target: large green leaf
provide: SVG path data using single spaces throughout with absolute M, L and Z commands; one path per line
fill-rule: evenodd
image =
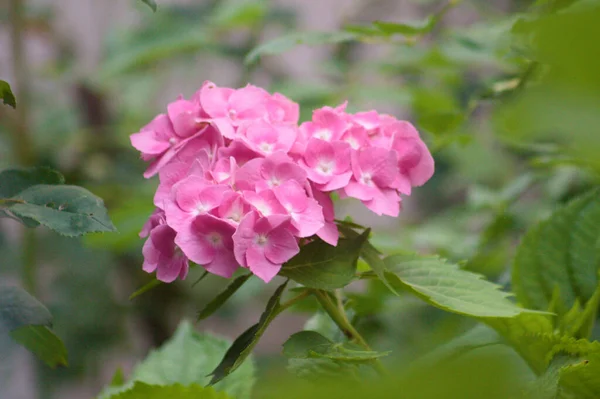
M 64 177 L 58 172 L 49 168 L 43 167 L 36 167 L 38 168 L 22 169 L 8 169 L 0 172 L 0 198 L 9 198 L 14 196 L 26 189 L 34 185 L 42 184 L 53 185 L 57 185 L 64 184 Z
M 265 310 L 262 314 L 259 322 L 248 329 L 238 337 L 227 351 L 221 361 L 211 374 L 212 376 L 211 385 L 217 383 L 240 367 L 246 358 L 250 355 L 252 350 L 264 333 L 267 327 L 276 316 L 280 306 L 280 300 L 288 282 L 288 281 L 279 286 L 269 300 Z
M 283 352 L 287 357 L 299 359 L 316 358 L 323 358 L 341 362 L 358 363 L 369 362 L 381 357 L 387 356 L 390 352 L 384 352 L 368 351 L 349 343 L 336 343 L 315 331 L 301 331 L 291 336 L 285 343 L 283 347 Z
M 299 254 L 294 257 L 281 268 L 280 275 L 287 277 L 310 288 L 329 290 L 346 287 L 355 277 L 358 260 L 362 247 L 371 231 L 367 230 L 353 239 L 340 239 L 336 248 L 320 240 L 316 240 L 302 247 Z
M 199 312 L 198 316 L 198 320 L 202 320 L 208 318 L 222 306 L 253 274 L 246 274 L 236 278 L 233 282 L 228 285 L 225 290 L 218 295 L 211 301 Z
M 61 339 L 56 336 L 49 328 L 43 325 L 27 325 L 12 331 L 10 334 L 13 340 L 20 344 L 36 355 L 39 359 L 45 362 L 49 367 L 64 366 L 68 366 L 67 351 L 65 346 Z
M 12 213 L 20 217 L 30 218 L 44 225 L 61 234 L 68 236 L 76 236 L 93 232 L 111 232 L 115 230 L 104 205 L 103 200 L 82 187 L 70 186 L 37 185 L 28 188 L 12 198 L 8 210 Z
M 167 386 L 174 384 L 208 386 L 210 379 L 209 374 L 218 364 L 229 346 L 229 341 L 209 335 L 196 333 L 189 322 L 182 322 L 172 338 L 160 348 L 150 353 L 146 359 L 136 366 L 128 383 L 123 386 L 107 388 L 99 397 L 103 399 L 109 398 L 112 394 L 130 389 L 137 382 L 141 382 L 154 385 Z M 214 386 L 216 390 L 225 392 L 236 399 L 249 399 L 254 381 L 254 364 L 250 361 L 242 365 L 233 377 L 225 379 Z
M 59 365 L 67 365 L 67 351 L 61 340 L 48 328 L 52 323 L 52 316 L 45 306 L 23 289 L 16 287 L 0 285 L 0 334 L 10 333 L 13 340 L 25 347 L 51 367 L 55 367 Z
M 529 311 L 518 306 L 508 300 L 509 294 L 500 290 L 499 286 L 486 280 L 480 275 L 464 270 L 437 257 L 423 257 L 411 255 L 394 255 L 385 259 L 388 280 L 400 288 L 406 288 L 430 304 L 447 311 L 474 317 L 513 317 Z
M 18 287 L 0 285 L 0 333 L 4 333 L 15 330 L 21 327 L 29 325 L 51 325 L 52 321 L 52 316 L 45 306 L 24 290 Z
M 9 84 L 6 81 L 0 80 L 0 99 L 2 99 L 3 103 L 10 106 L 14 108 L 16 108 L 16 100 L 14 95 Z
M 139 382 L 136 382 L 132 388 L 126 391 L 112 395 L 107 398 L 114 399 L 201 399 L 226 399 L 231 398 L 226 393 L 220 392 L 211 387 L 206 388 L 196 384 L 185 386 L 178 384 L 166 386 L 155 385 L 151 385 Z
M 337 32 L 320 32 L 315 31 L 311 32 L 297 32 L 281 36 L 271 41 L 262 44 L 253 49 L 245 58 L 245 63 L 250 64 L 254 63 L 261 57 L 265 55 L 274 55 L 282 53 L 289 50 L 298 45 L 310 45 L 333 44 L 351 41 L 358 37 L 355 33 L 339 31 Z
M 594 191 L 576 199 L 556 212 L 547 220 L 534 227 L 526 234 L 518 248 L 513 269 L 512 282 L 518 301 L 527 307 L 543 310 L 548 309 L 554 290 L 558 289 L 560 300 L 556 310 L 561 313 L 572 307 L 577 299 L 581 303 L 586 303 L 592 296 L 598 284 L 597 276 L 600 259 L 600 254 L 598 246 L 600 235 L 600 191 Z

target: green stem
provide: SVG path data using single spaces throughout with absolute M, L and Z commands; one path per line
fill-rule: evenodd
M 373 350 L 362 336 L 350 322 L 347 317 L 341 298 L 341 293 L 338 289 L 334 295 L 333 295 L 325 291 L 319 290 L 313 290 L 313 293 L 325 311 L 344 334 L 349 339 L 361 346 L 366 350 L 371 351 Z M 387 371 L 379 359 L 377 359 L 372 362 L 373 367 L 381 375 L 388 375 Z
M 304 299 L 309 296 L 312 292 L 308 290 L 306 290 L 296 296 L 285 302 L 281 304 L 280 304 L 275 313 L 275 317 L 287 309 L 294 305 L 298 302 Z
M 13 86 L 17 102 L 17 106 L 15 112 L 15 123 L 11 130 L 13 137 L 13 145 L 19 161 L 22 165 L 29 166 L 33 165 L 35 161 L 35 156 L 33 143 L 30 136 L 29 127 L 29 108 L 30 94 L 28 66 L 26 58 L 24 41 L 25 11 L 25 0 L 10 0 L 9 9 L 9 17 L 11 32 L 12 62 L 12 67 L 15 80 Z

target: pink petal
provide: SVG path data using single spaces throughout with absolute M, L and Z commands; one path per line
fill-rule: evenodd
M 282 264 L 286 262 L 294 256 L 299 253 L 299 247 L 296 239 L 283 225 L 272 231 L 267 235 L 267 242 L 264 248 L 264 255 L 269 261 L 275 264 Z
M 222 249 L 216 253 L 215 257 L 211 263 L 203 265 L 206 270 L 213 274 L 226 278 L 231 278 L 234 273 L 239 267 L 232 250 Z
M 309 237 L 317 233 L 324 225 L 324 219 L 322 207 L 314 199 L 309 198 L 307 207 L 301 212 L 296 212 L 292 213 L 292 225 L 298 230 L 297 237 Z
M 339 232 L 337 227 L 334 222 L 325 222 L 325 225 L 316 233 L 318 237 L 329 244 L 333 246 L 337 246 L 338 241 L 339 237 Z
M 130 135 L 130 139 L 132 146 L 142 153 L 146 155 L 156 155 L 160 154 L 164 152 L 172 146 L 168 141 L 159 141 L 156 137 L 155 133 L 151 131 L 146 130 L 142 130 L 141 132 Z
M 399 215 L 400 209 L 400 198 L 395 190 L 389 189 L 383 189 L 380 195 L 375 196 L 372 200 L 363 202 L 368 209 L 379 215 L 386 215 L 396 217 Z
M 306 163 L 309 167 L 314 168 L 319 165 L 320 162 L 333 162 L 335 159 L 335 155 L 334 148 L 329 142 L 314 138 L 310 138 L 307 144 L 306 151 L 304 154 L 304 159 Z
M 235 111 L 235 117 L 242 119 L 256 119 L 262 117 L 266 112 L 266 102 L 269 96 L 268 92 L 258 87 L 252 85 L 248 85 L 245 87 L 234 91 L 231 96 L 229 101 L 231 110 Z
M 280 204 L 289 212 L 302 212 L 308 207 L 308 198 L 305 190 L 299 183 L 293 180 L 288 180 L 288 181 L 273 189 L 273 193 Z
M 352 170 L 338 175 L 334 175 L 330 177 L 329 181 L 324 184 L 317 184 L 319 190 L 326 192 L 330 192 L 345 187 L 349 182 L 353 174 Z M 315 179 L 315 183 L 318 183 Z
M 227 116 L 229 99 L 235 90 L 228 88 L 220 88 L 210 81 L 205 81 L 200 91 L 200 102 L 203 109 L 208 115 L 214 118 Z
M 198 105 L 186 100 L 177 100 L 177 101 L 170 103 L 167 108 L 169 117 L 173 125 L 174 130 L 177 135 L 181 137 L 188 137 L 197 132 L 202 125 L 196 121 L 199 117 L 200 109 L 199 105 Z
M 327 128 L 332 133 L 331 140 L 338 140 L 341 135 L 347 126 L 346 122 L 339 112 L 334 109 L 330 107 L 324 107 L 314 111 L 313 114 L 313 121 L 321 127 Z
M 372 199 L 378 195 L 379 191 L 376 187 L 370 187 L 359 183 L 352 179 L 343 189 L 344 193 L 348 196 L 358 199 L 362 201 L 367 201 Z
M 333 221 L 335 217 L 334 205 L 330 195 L 322 192 L 317 189 L 313 189 L 312 194 L 323 210 L 323 214 L 326 221 Z
M 263 161 L 263 158 L 257 158 L 249 161 L 237 170 L 234 177 L 235 185 L 236 189 L 241 190 L 255 190 L 255 184 L 263 179 L 260 172 Z
M 269 216 L 275 214 L 287 214 L 286 210 L 277 199 L 275 195 L 272 190 L 264 190 L 259 193 L 257 193 L 250 191 L 244 191 L 243 194 L 245 200 L 252 205 L 252 207 L 258 211 L 261 216 Z
M 267 283 L 274 277 L 275 277 L 281 268 L 281 264 L 275 264 L 269 261 L 266 257 L 263 251 L 258 248 L 254 246 L 249 248 L 246 254 L 246 258 L 248 263 L 248 267 L 252 272 L 254 274 Z
M 358 161 L 362 173 L 369 173 L 373 182 L 380 187 L 389 187 L 394 181 L 399 172 L 397 164 L 398 162 L 396 152 L 387 150 L 383 148 L 373 147 L 365 148 L 358 151 Z M 360 181 L 360 177 L 356 178 Z
M 183 275 L 185 277 L 187 274 L 187 268 L 188 266 L 186 258 L 175 258 L 168 262 L 163 264 L 159 264 L 156 271 L 156 276 L 157 280 L 167 283 L 170 283 L 176 280 L 179 276 Z

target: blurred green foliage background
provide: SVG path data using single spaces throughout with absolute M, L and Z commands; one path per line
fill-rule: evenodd
M 228 282 L 213 276 L 192 288 L 201 271 L 193 269 L 187 281 L 159 287 L 130 302 L 127 296 L 151 279 L 141 269 L 141 240 L 136 236 L 153 208 L 151 198 L 157 182 L 142 179 L 143 164 L 127 139 L 180 93 L 189 97 L 206 79 L 224 86 L 241 86 L 250 82 L 284 94 L 301 103 L 303 121 L 318 107 L 348 101 L 351 111 L 374 108 L 414 122 L 436 158 L 436 175 L 404 202 L 404 212 L 398 220 L 372 217 L 346 201 L 337 204 L 339 212 L 374 228 L 374 242 L 385 254 L 405 250 L 439 254 L 506 286 L 516 243 L 527 228 L 575 195 L 598 183 L 600 140 L 600 57 L 597 1 L 468 0 L 448 2 L 431 0 L 293 1 L 242 0 L 161 2 L 155 14 L 139 1 L 102 2 L 24 1 L 19 28 L 4 2 L 0 7 L 0 77 L 12 83 L 22 112 L 0 107 L 0 169 L 31 161 L 61 170 L 69 183 L 84 186 L 104 199 L 119 233 L 68 239 L 37 229 L 37 245 L 27 248 L 19 225 L 3 219 L 0 225 L 0 279 L 23 280 L 22 251 L 35 254 L 35 292 L 55 315 L 55 330 L 69 348 L 70 367 L 53 371 L 35 365 L 27 355 L 4 341 L 0 342 L 2 358 L 30 360 L 8 367 L 0 361 L 0 398 L 16 398 L 23 386 L 41 398 L 91 397 L 99 392 L 119 365 L 127 371 L 151 349 L 169 338 L 182 318 L 190 318 Z M 473 322 L 435 309 L 412 297 L 393 299 L 379 282 L 357 285 L 351 298 L 357 324 L 375 348 L 394 351 L 393 362 L 405 365 L 471 328 Z M 273 288 L 252 280 L 214 317 L 197 327 L 233 338 L 255 321 Z M 273 324 L 255 354 L 261 376 L 269 376 L 273 367 L 284 364 L 279 349 L 289 334 L 301 329 L 313 308 L 310 304 Z M 370 25 L 377 20 L 408 23 L 415 29 L 396 34 Z M 333 328 L 320 313 L 308 320 L 310 326 L 328 335 Z M 24 39 L 24 57 L 16 57 L 10 44 L 16 28 Z M 21 372 L 39 382 L 33 387 L 10 376 Z M 94 14 L 100 20 L 81 38 L 81 25 L 94 20 Z M 423 29 L 430 15 L 437 16 L 429 28 Z M 565 12 L 579 6 L 583 12 Z

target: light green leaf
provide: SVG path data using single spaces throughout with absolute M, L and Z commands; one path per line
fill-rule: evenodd
M 354 280 L 356 272 L 358 258 L 371 230 L 367 230 L 353 239 L 340 239 L 336 248 L 320 240 L 316 240 L 302 247 L 299 254 L 294 257 L 282 267 L 280 274 L 308 287 L 317 289 L 330 290 L 344 287 Z
M 572 308 L 561 317 L 558 321 L 558 329 L 561 334 L 571 337 L 578 338 L 590 338 L 597 315 L 600 304 L 600 285 L 590 299 L 582 309 L 582 308 L 578 299 L 577 298 Z
M 293 335 L 283 344 L 283 352 L 287 357 L 300 359 L 317 358 L 324 358 L 336 361 L 344 362 L 357 363 L 369 362 L 381 357 L 387 356 L 390 352 L 383 352 L 367 351 L 348 343 L 336 343 L 315 331 L 302 331 Z
M 228 285 L 225 290 L 218 295 L 201 310 L 198 315 L 198 320 L 202 320 L 208 318 L 222 306 L 231 296 L 235 294 L 240 287 L 253 275 L 251 274 L 246 274 L 236 278 L 233 282 Z
M 593 353 L 581 356 L 578 361 L 565 367 L 560 370 L 560 384 L 571 392 L 575 394 L 577 399 L 595 399 L 600 397 L 600 380 L 598 377 L 600 374 L 600 350 Z
M 218 3 L 210 22 L 216 27 L 223 29 L 250 27 L 254 26 L 262 21 L 268 10 L 268 5 L 265 1 L 249 0 L 223 0 Z
M 261 57 L 265 55 L 274 55 L 282 53 L 289 50 L 298 45 L 311 45 L 334 44 L 356 40 L 357 35 L 350 32 L 314 32 L 299 32 L 293 33 L 279 37 L 271 41 L 262 44 L 253 49 L 245 58 L 245 63 L 250 64 L 254 63 Z
M 210 379 L 209 374 L 219 363 L 229 346 L 229 341 L 209 335 L 196 333 L 189 322 L 182 322 L 172 338 L 161 347 L 150 353 L 146 359 L 136 366 L 128 383 L 121 387 L 116 387 L 107 388 L 99 397 L 105 399 L 118 392 L 123 392 L 129 389 L 137 382 L 141 382 L 154 385 L 167 386 L 174 384 L 208 386 Z M 254 364 L 250 361 L 242 365 L 232 377 L 223 380 L 215 385 L 215 389 L 226 393 L 237 399 L 249 399 L 254 382 Z
M 43 325 L 27 325 L 14 330 L 10 334 L 12 339 L 33 353 L 41 360 L 45 362 L 49 367 L 53 368 L 59 366 L 68 366 L 67 351 L 62 341 L 47 327 Z
M 539 375 L 547 369 L 550 360 L 549 356 L 555 347 L 560 344 L 560 338 L 554 334 L 554 328 L 552 324 L 550 316 L 538 314 L 523 313 L 513 318 L 490 318 L 482 319 L 486 324 L 493 328 L 503 337 L 504 341 L 514 348 L 529 365 L 533 371 Z
M 217 383 L 240 367 L 246 358 L 250 355 L 252 350 L 262 336 L 267 327 L 276 316 L 280 306 L 280 300 L 288 281 L 278 287 L 268 302 L 265 310 L 262 314 L 259 322 L 251 327 L 239 336 L 233 343 L 221 361 L 211 374 L 212 378 L 210 382 L 211 385 Z
M 130 301 L 136 298 L 153 289 L 162 284 L 162 282 L 156 279 L 153 279 L 130 295 L 129 299 Z
M 58 172 L 49 168 L 43 167 L 36 167 L 38 168 L 22 169 L 8 169 L 0 172 L 0 198 L 9 198 L 14 196 L 26 189 L 32 186 L 40 184 L 55 185 L 59 185 L 64 184 L 64 177 Z
M 10 106 L 14 108 L 16 108 L 16 100 L 14 95 L 9 84 L 6 81 L 0 80 L 0 98 L 2 99 L 3 103 Z
M 558 289 L 561 301 L 556 310 L 570 309 L 578 298 L 581 303 L 586 303 L 592 296 L 598 284 L 597 276 L 600 259 L 597 245 L 600 234 L 600 194 L 595 190 L 574 200 L 566 206 L 555 212 L 550 218 L 531 229 L 525 236 L 519 246 L 513 268 L 512 282 L 518 301 L 527 307 L 542 310 L 548 309 L 554 289 Z
M 519 307 L 507 299 L 510 294 L 501 291 L 499 286 L 483 279 L 483 276 L 462 270 L 458 266 L 448 263 L 438 257 L 427 257 L 396 255 L 384 259 L 388 270 L 387 277 L 392 284 L 407 289 L 432 305 L 447 311 L 474 317 L 513 317 L 529 311 Z
M 18 287 L 0 285 L 0 333 L 5 333 L 29 325 L 51 325 L 52 321 L 52 317 L 48 309 L 35 298 L 24 290 Z
M 156 0 L 140 0 L 147 5 L 155 12 L 157 11 L 157 5 L 155 1 Z
M 28 188 L 12 198 L 13 204 L 7 208 L 10 212 L 20 217 L 28 217 L 63 235 L 70 236 L 76 236 L 93 232 L 111 232 L 115 229 L 108 215 L 102 199 L 83 188 L 74 186 L 67 186 L 37 185 Z
M 107 398 L 114 399 L 200 399 L 228 399 L 231 397 L 222 392 L 217 391 L 211 387 L 206 388 L 196 384 L 185 386 L 178 384 L 166 386 L 150 385 L 140 382 L 136 382 L 132 388 L 126 391 L 113 395 Z

